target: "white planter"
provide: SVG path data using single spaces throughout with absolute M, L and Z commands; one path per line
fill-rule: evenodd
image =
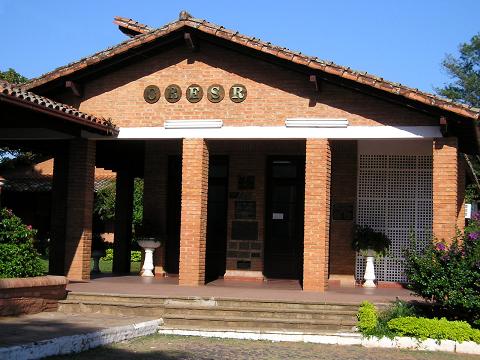
M 144 263 L 142 267 L 143 272 L 141 276 L 148 277 L 152 277 L 154 276 L 153 272 L 154 268 L 153 261 L 153 254 L 156 248 L 160 247 L 161 243 L 154 238 L 144 238 L 137 240 L 137 243 L 143 248 L 145 252 Z
M 374 256 L 372 256 L 369 253 L 366 257 L 366 265 L 364 277 L 365 283 L 364 281 L 363 287 L 370 288 L 374 288 L 377 286 L 374 282 L 375 278 L 376 279 L 375 275 L 374 264 Z

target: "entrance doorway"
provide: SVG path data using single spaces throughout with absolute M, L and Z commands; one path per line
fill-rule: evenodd
M 268 157 L 267 164 L 267 180 L 266 203 L 264 271 L 265 276 L 271 278 L 302 279 L 303 269 L 304 194 L 305 188 L 305 158 L 301 156 L 289 156 L 281 157 Z

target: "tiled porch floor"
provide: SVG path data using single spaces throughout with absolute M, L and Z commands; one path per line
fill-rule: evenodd
M 129 276 L 102 276 L 94 278 L 89 282 L 81 283 L 77 282 L 68 284 L 67 290 L 74 292 L 151 296 L 162 297 L 192 297 L 227 298 L 261 300 L 320 302 L 327 303 L 337 303 L 358 304 L 364 300 L 368 300 L 377 303 L 383 303 L 395 300 L 397 298 L 404 300 L 411 300 L 420 299 L 411 295 L 409 290 L 398 288 L 386 288 L 366 289 L 361 287 L 349 288 L 332 287 L 324 293 L 308 292 L 302 291 L 299 282 L 294 280 L 270 280 L 259 283 L 253 282 L 225 280 L 221 279 L 211 282 L 204 286 L 193 287 L 189 286 L 178 286 L 178 278 L 174 277 L 160 278 L 143 278 L 139 276 L 131 275 Z

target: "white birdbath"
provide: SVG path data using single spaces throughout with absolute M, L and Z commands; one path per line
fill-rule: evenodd
M 375 275 L 374 264 L 374 252 L 370 250 L 368 250 L 368 252 L 366 256 L 366 265 L 364 277 L 365 283 L 364 281 L 363 287 L 368 288 L 374 288 L 377 286 L 374 282 L 375 278 L 376 279 Z
M 138 240 L 137 239 L 137 243 L 143 248 L 145 252 L 144 263 L 142 269 L 143 271 L 141 276 L 146 277 L 154 277 L 152 270 L 154 270 L 153 259 L 153 254 L 156 248 L 157 248 L 162 244 L 154 238 L 143 238 Z

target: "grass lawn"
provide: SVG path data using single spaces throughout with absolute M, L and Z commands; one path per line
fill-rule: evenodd
M 100 259 L 100 271 L 103 273 L 111 273 L 112 271 L 112 261 L 106 261 L 102 259 Z M 41 256 L 42 271 L 46 274 L 48 273 L 49 264 L 48 266 L 48 257 L 46 256 Z M 131 272 L 135 273 L 139 273 L 141 268 L 141 262 L 131 262 Z M 91 268 L 93 268 L 93 260 L 91 260 Z

